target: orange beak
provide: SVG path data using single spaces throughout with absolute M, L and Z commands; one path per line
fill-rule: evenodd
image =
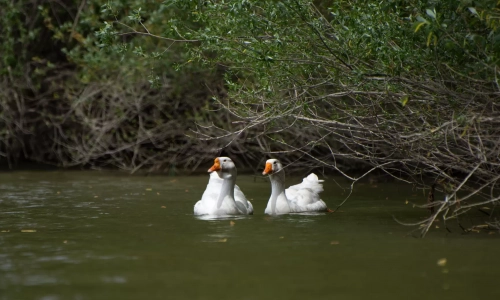
M 212 172 L 216 171 L 221 170 L 219 159 L 220 158 L 215 158 L 213 166 L 208 170 L 208 172 Z
M 265 169 L 264 170 L 262 174 L 265 175 L 271 174 L 273 172 L 272 168 L 272 164 L 270 163 L 266 163 Z

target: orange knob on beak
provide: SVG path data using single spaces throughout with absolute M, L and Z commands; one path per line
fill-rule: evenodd
M 221 170 L 219 159 L 220 158 L 215 158 L 213 166 L 208 170 L 208 172 L 212 172 L 216 171 Z
M 265 169 L 264 170 L 262 174 L 265 175 L 271 174 L 273 172 L 272 168 L 272 164 L 270 163 L 266 163 Z

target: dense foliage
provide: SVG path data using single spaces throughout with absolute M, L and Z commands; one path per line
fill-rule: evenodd
M 354 183 L 375 169 L 397 178 L 431 190 L 429 199 L 434 200 L 434 186 L 447 195 L 446 200 L 427 203 L 434 213 L 430 218 L 422 222 L 424 235 L 436 217 L 456 218 L 474 206 L 495 203 L 500 199 L 497 186 L 499 170 L 500 131 L 498 67 L 500 55 L 499 8 L 495 1 L 354 1 L 314 2 L 303 0 L 268 1 L 205 1 L 171 0 L 159 5 L 178 12 L 163 27 L 155 30 L 162 38 L 177 43 L 184 41 L 190 58 L 188 61 L 223 69 L 229 97 L 216 97 L 218 104 L 239 121 L 231 133 L 213 126 L 199 127 L 200 138 L 220 140 L 228 144 L 242 141 L 248 150 L 269 152 L 297 165 L 320 166 L 338 171 Z M 146 9 L 130 17 L 137 22 L 132 28 L 118 22 L 110 23 L 99 32 L 103 43 L 125 32 L 142 35 L 153 31 L 141 22 L 151 17 Z M 362 176 L 355 175 L 361 168 L 368 171 Z
M 184 64 L 188 59 L 182 45 L 171 44 L 158 40 L 128 36 L 112 39 L 117 44 L 105 49 L 99 39 L 99 29 L 108 17 L 128 23 L 136 23 L 128 16 L 139 6 L 149 11 L 148 20 L 143 22 L 153 30 L 167 26 L 168 16 L 176 13 L 154 2 L 148 3 L 141 1 L 10 1 L 0 0 L 0 36 L 2 40 L 0 70 L 0 157 L 12 165 L 19 160 L 29 160 L 65 166 L 109 166 L 133 171 L 143 168 L 151 170 L 177 170 L 195 167 L 214 156 L 208 144 L 201 144 L 189 136 L 189 129 L 201 120 L 224 126 L 227 121 L 227 113 L 212 114 L 209 110 L 212 95 L 224 95 L 221 71 L 187 64 L 179 71 L 178 64 Z M 102 10 L 104 2 L 113 7 L 113 11 Z

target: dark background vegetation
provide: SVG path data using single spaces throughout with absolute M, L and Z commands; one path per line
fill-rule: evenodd
M 12 167 L 23 161 L 37 162 L 65 167 L 105 167 L 118 168 L 133 172 L 139 170 L 176 172 L 184 169 L 193 170 L 217 154 L 216 143 L 201 142 L 190 137 L 190 130 L 198 122 L 215 123 L 223 127 L 229 120 L 226 112 L 216 111 L 210 100 L 213 95 L 225 97 L 225 88 L 221 79 L 223 70 L 185 64 L 180 71 L 178 66 L 188 60 L 182 45 L 174 45 L 167 50 L 162 49 L 162 56 L 150 62 L 143 55 L 124 50 L 118 53 L 104 50 L 95 35 L 106 19 L 101 12 L 104 1 L 0 1 L 0 33 L 1 39 L 0 86 L 0 156 L 5 163 Z M 151 1 L 116 1 L 114 8 L 122 13 L 125 19 L 135 6 L 156 9 L 156 19 L 150 22 L 150 26 L 160 26 L 173 12 L 158 8 L 159 3 Z M 144 39 L 135 42 L 134 37 L 123 37 L 122 41 L 129 43 L 129 48 L 134 49 L 135 45 L 151 51 L 165 46 L 161 41 Z M 242 148 L 234 144 L 228 152 L 237 154 Z M 162 84 L 151 89 L 152 76 Z
M 168 172 L 191 171 L 205 166 L 205 162 L 222 153 L 233 157 L 240 166 L 256 170 L 268 156 L 278 157 L 292 167 L 306 169 L 316 168 L 342 175 L 354 183 L 373 173 L 405 181 L 429 192 L 429 203 L 423 206 L 431 210 L 431 217 L 421 222 L 424 234 L 436 218 L 457 218 L 471 209 L 488 205 L 495 206 L 500 198 L 497 183 L 500 178 L 500 109 L 499 60 L 500 56 L 499 7 L 497 1 L 415 1 L 411 0 L 391 1 L 194 1 L 182 0 L 160 1 L 0 1 L 0 52 L 0 158 L 14 168 L 18 162 L 29 161 L 65 167 L 112 167 L 134 172 L 139 170 Z M 446 199 L 434 199 L 435 189 L 447 195 Z M 491 218 L 492 226 L 499 223 Z

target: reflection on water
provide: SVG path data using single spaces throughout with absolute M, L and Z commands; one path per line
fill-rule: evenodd
M 236 220 L 247 219 L 251 218 L 251 215 L 205 215 L 196 215 L 193 217 L 200 220 L 211 221 L 215 221 L 232 220 Z
M 361 185 L 340 213 L 306 213 L 266 217 L 263 213 L 270 191 L 269 181 L 240 176 L 237 183 L 254 205 L 255 215 L 212 218 L 205 216 L 193 216 L 193 205 L 200 199 L 209 176 L 194 177 L 132 176 L 92 172 L 10 172 L 0 174 L 0 299 L 288 299 L 428 299 L 482 299 L 500 297 L 500 291 L 494 288 L 499 274 L 496 267 L 500 262 L 497 250 L 500 244 L 496 234 L 479 233 L 464 235 L 457 230 L 450 234 L 437 228 L 424 240 L 408 237 L 410 229 L 396 224 L 392 216 L 414 221 L 427 213 L 404 204 L 407 200 L 417 202 L 422 200 L 409 187 L 395 184 Z M 341 202 L 346 194 L 330 179 L 326 179 L 323 198 L 330 208 Z

